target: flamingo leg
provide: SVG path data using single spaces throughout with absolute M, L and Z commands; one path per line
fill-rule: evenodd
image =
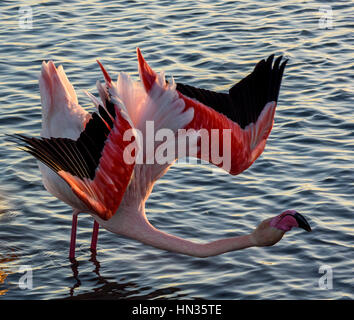
M 95 219 L 94 223 L 92 235 L 91 244 L 91 251 L 96 252 L 97 242 L 98 239 L 99 225 Z
M 74 210 L 73 213 L 72 220 L 71 239 L 70 244 L 69 259 L 75 259 L 75 253 L 76 241 L 77 225 L 78 213 L 80 213 L 76 210 Z

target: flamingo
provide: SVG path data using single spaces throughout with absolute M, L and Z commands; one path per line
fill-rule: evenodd
M 173 146 L 186 138 L 186 132 L 177 135 L 179 129 L 195 129 L 189 136 L 189 145 L 197 150 L 196 156 L 223 167 L 209 156 L 205 157 L 200 151 L 200 128 L 210 132 L 214 129 L 231 129 L 231 166 L 225 170 L 234 175 L 246 170 L 262 152 L 272 127 L 281 78 L 286 62 L 279 66 L 281 57 L 272 64 L 273 56 L 258 63 L 252 73 L 233 87 L 228 95 L 200 89 L 166 80 L 163 73 L 155 73 L 146 62 L 138 47 L 137 52 L 141 82 L 136 82 L 123 72 L 119 74 L 117 82 L 113 82 L 108 73 L 99 61 L 105 80 L 105 85 L 96 82 L 101 100 L 88 93 L 98 110 L 90 114 L 83 110 L 77 101 L 75 92 L 62 67 L 56 69 L 54 63 L 43 63 L 40 79 L 40 89 L 43 114 L 41 138 L 32 138 L 21 135 L 15 135 L 23 149 L 38 159 L 44 186 L 51 194 L 73 207 L 73 218 L 69 257 L 74 259 L 77 221 L 77 215 L 81 212 L 88 212 L 95 220 L 90 249 L 96 250 L 98 226 L 119 235 L 134 239 L 154 247 L 196 257 L 207 257 L 255 246 L 270 246 L 281 240 L 285 233 L 295 226 L 311 232 L 311 227 L 303 216 L 295 210 L 287 210 L 276 216 L 265 220 L 250 234 L 236 236 L 205 243 L 195 242 L 172 235 L 157 229 L 148 220 L 145 213 L 145 203 L 152 191 L 154 183 L 161 178 L 176 159 L 176 154 L 166 164 L 155 160 L 152 164 L 144 152 L 148 148 L 142 143 L 147 134 L 147 125 L 149 121 L 154 123 L 154 133 L 161 129 L 167 128 L 175 134 L 170 142 Z M 162 145 L 162 141 L 152 141 L 153 154 Z M 223 135 L 219 139 L 219 148 L 223 146 Z M 127 150 L 131 152 L 128 162 L 127 158 Z M 130 140 L 125 136 L 128 131 Z M 138 162 L 139 156 L 144 161 Z

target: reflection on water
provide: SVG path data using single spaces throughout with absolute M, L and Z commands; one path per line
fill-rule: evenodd
M 73 277 L 76 282 L 70 289 L 70 297 L 65 299 L 83 299 L 87 300 L 94 299 L 92 300 L 107 299 L 137 299 L 141 300 L 167 297 L 170 295 L 174 295 L 174 298 L 182 298 L 187 295 L 181 294 L 174 294 L 181 290 L 173 286 L 155 290 L 149 287 L 144 287 L 140 288 L 135 282 L 128 282 L 122 279 L 118 282 L 112 281 L 100 275 L 100 264 L 97 258 L 96 254 L 91 254 L 90 260 L 95 268 L 91 271 L 97 275 L 96 281 L 98 286 L 91 291 L 75 295 L 75 289 L 80 287 L 81 284 L 79 272 L 80 263 L 75 259 L 73 260 L 71 266 L 73 273 Z
M 229 299 L 334 299 L 353 298 L 353 268 L 354 156 L 353 81 L 352 4 L 348 2 L 331 2 L 333 29 L 319 26 L 323 1 L 289 2 L 207 0 L 195 1 L 109 1 L 97 0 L 68 2 L 38 1 L 26 1 L 33 11 L 32 29 L 21 29 L 18 3 L 1 1 L 0 52 L 0 285 L 1 299 L 118 298 L 137 299 L 178 298 Z M 68 258 L 71 218 L 71 209 L 44 191 L 36 162 L 28 155 L 16 150 L 3 134 L 22 133 L 31 136 L 39 136 L 41 117 L 38 77 L 42 60 L 53 59 L 57 65 L 62 64 L 77 91 L 79 102 L 89 111 L 94 110 L 82 90 L 86 89 L 96 95 L 95 82 L 103 79 L 95 60 L 99 58 L 115 78 L 118 71 L 128 71 L 135 79 L 138 75 L 135 50 L 138 45 L 154 70 L 166 70 L 167 76 L 173 75 L 177 81 L 209 89 L 225 91 L 234 83 L 249 73 L 257 61 L 273 53 L 289 58 L 279 98 L 274 127 L 264 153 L 247 171 L 236 177 L 223 174 L 207 165 L 178 163 L 156 184 L 147 204 L 147 214 L 152 223 L 166 232 L 197 241 L 210 241 L 233 235 L 249 233 L 259 222 L 288 208 L 296 209 L 309 219 L 314 231 L 309 235 L 295 229 L 274 247 L 249 249 L 206 259 L 193 258 L 155 249 L 101 230 L 99 235 L 97 256 L 91 256 L 90 245 L 92 222 L 88 215 L 80 215 L 77 244 L 77 259 L 73 264 Z M 333 290 L 319 289 L 320 267 L 328 264 L 333 270 Z M 31 266 L 33 273 L 33 289 L 21 289 L 18 284 L 22 275 L 21 266 Z
M 3 289 L 1 289 L 5 284 L 5 282 L 7 278 L 10 274 L 12 274 L 11 268 L 10 266 L 14 264 L 18 258 L 16 254 L 16 250 L 13 248 L 7 248 L 6 251 L 5 250 L 1 250 L 0 252 L 0 296 L 4 295 L 8 292 L 9 288 Z M 7 251 L 9 252 L 1 255 L 1 251 L 2 252 L 6 252 Z M 2 247 L 0 242 L 0 250 L 1 248 Z

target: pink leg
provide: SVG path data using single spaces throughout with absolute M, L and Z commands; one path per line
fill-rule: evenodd
M 77 226 L 77 221 L 78 217 L 77 217 L 79 212 L 76 210 L 74 210 L 72 220 L 71 238 L 70 245 L 69 259 L 74 259 L 75 257 L 76 238 Z
M 96 252 L 97 243 L 98 237 L 99 225 L 95 219 L 94 223 L 92 236 L 91 243 L 91 251 Z

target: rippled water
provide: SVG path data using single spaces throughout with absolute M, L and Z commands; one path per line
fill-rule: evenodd
M 353 31 L 353 4 L 349 1 L 306 1 L 302 3 L 290 1 L 145 1 L 26 1 L 33 13 L 32 29 L 20 29 L 19 1 L 0 1 L 0 109 L 0 294 L 2 298 L 43 299 L 75 297 L 132 298 L 282 299 L 341 299 L 354 297 L 354 224 L 353 220 L 354 202 Z M 211 166 L 178 163 L 156 185 L 147 205 L 147 214 L 152 223 L 163 230 L 192 240 L 209 241 L 232 235 L 249 233 L 261 220 L 275 215 L 288 208 L 295 208 L 306 216 L 313 228 L 312 234 L 293 229 L 277 246 L 266 248 L 252 248 L 205 259 L 199 259 L 158 250 L 101 230 L 97 256 L 92 258 L 89 250 L 92 221 L 86 214 L 79 217 L 77 264 L 71 264 L 68 257 L 71 216 L 70 208 L 46 192 L 43 188 L 36 163 L 31 157 L 15 149 L 3 134 L 22 133 L 39 136 L 41 115 L 38 80 L 42 60 L 53 59 L 57 65 L 62 64 L 77 90 L 80 103 L 88 110 L 94 109 L 80 89 L 87 89 L 96 94 L 95 81 L 103 78 L 94 59 L 99 58 L 113 74 L 123 70 L 137 77 L 136 46 L 141 48 L 152 67 L 175 76 L 177 81 L 215 90 L 224 90 L 250 72 L 256 62 L 272 53 L 283 54 L 290 59 L 284 77 L 273 130 L 264 153 L 250 169 L 236 177 L 211 171 Z M 333 288 L 326 290 L 319 288 L 320 268 L 325 264 L 333 270 Z M 21 276 L 20 267 L 27 265 L 33 268 L 33 288 L 22 290 L 18 285 Z M 322 5 L 331 5 L 333 22 L 332 28 L 322 19 L 319 10 Z

